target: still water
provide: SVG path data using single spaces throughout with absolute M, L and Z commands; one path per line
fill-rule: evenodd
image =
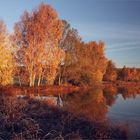
M 130 136 L 128 137 L 140 138 L 140 95 L 138 94 L 137 96 L 125 99 L 123 97 L 121 94 L 118 94 L 114 105 L 110 106 L 108 111 L 107 116 L 111 121 L 115 121 L 116 123 L 120 122 L 118 123 L 126 123 L 128 125 L 129 129 L 129 134 Z
M 76 93 L 70 94 L 66 96 L 62 96 L 63 106 L 63 107 L 77 115 L 82 116 L 92 121 L 101 122 L 108 121 L 114 124 L 122 124 L 126 127 L 128 128 L 128 138 L 140 138 L 140 92 L 139 88 L 131 88 L 127 87 L 117 88 L 112 86 L 102 89 L 94 89 L 86 93 Z

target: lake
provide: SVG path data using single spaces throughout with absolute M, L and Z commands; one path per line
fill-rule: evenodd
M 17 137 L 21 133 L 25 135 L 19 136 L 26 139 L 40 138 L 43 139 L 44 137 L 52 139 L 57 137 L 58 138 L 71 139 L 89 139 L 96 138 L 94 139 L 105 138 L 128 138 L 130 139 L 135 138 L 139 139 L 140 137 L 140 87 L 118 87 L 108 86 L 103 88 L 94 88 L 88 91 L 71 93 L 66 94 L 60 93 L 56 93 L 56 95 L 44 96 L 35 96 L 30 99 L 28 96 L 24 95 L 10 96 L 2 94 L 0 97 L 0 113 L 1 117 L 0 120 L 1 124 L 0 131 L 3 134 L 0 138 L 10 139 L 13 133 L 17 133 Z M 34 128 L 37 124 L 39 129 L 38 131 L 32 132 L 36 128 Z M 33 134 L 40 130 L 43 130 L 35 136 Z M 31 135 L 27 135 L 25 130 L 28 130 L 28 134 L 31 131 Z M 8 119 L 6 118 L 11 118 L 12 115 L 12 121 Z M 28 124 L 31 124 L 32 121 L 32 124 L 29 128 Z M 20 125 L 17 130 L 17 124 Z M 25 127 L 24 132 L 23 130 L 23 126 Z M 37 95 L 40 93 L 35 93 Z M 8 129 L 6 128 L 8 124 Z M 34 129 L 31 129 L 33 126 Z
M 128 131 L 128 138 L 140 138 L 140 95 L 139 88 L 126 87 L 122 87 L 118 88 L 111 86 L 110 86 L 103 89 L 96 89 L 96 88 L 86 93 L 76 93 L 70 94 L 64 97 L 62 95 L 62 101 L 64 102 L 63 107 L 79 116 L 83 116 L 88 119 L 95 122 L 101 122 L 108 121 L 113 124 L 117 124 L 124 125 L 124 127 L 127 127 Z

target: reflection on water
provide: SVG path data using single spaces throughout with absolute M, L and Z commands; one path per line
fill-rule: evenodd
M 101 88 L 95 88 L 89 91 L 85 92 L 78 92 L 66 94 L 56 94 L 54 97 L 53 95 L 47 96 L 33 96 L 34 99 L 48 102 L 49 104 L 54 106 L 58 106 L 76 115 L 77 116 L 84 117 L 91 121 L 101 122 L 104 121 L 109 120 L 107 119 L 118 121 L 127 121 L 128 123 L 128 120 L 134 122 L 135 119 L 140 126 L 140 109 L 139 111 L 140 103 L 140 88 L 138 87 L 128 88 L 130 87 L 123 87 L 117 88 L 113 86 L 108 86 L 103 89 Z M 22 98 L 27 97 L 22 95 L 18 95 L 17 98 Z
M 80 115 L 86 117 L 91 120 L 95 121 L 99 121 L 106 120 L 109 115 L 112 115 L 111 112 L 115 112 L 119 113 L 122 109 L 123 114 L 124 113 L 128 111 L 129 115 L 130 114 L 140 115 L 140 109 L 139 111 L 140 104 L 139 99 L 140 101 L 140 95 L 138 91 L 138 93 L 131 89 L 124 87 L 126 88 L 118 88 L 110 86 L 111 87 L 109 87 L 102 89 L 96 88 L 86 93 L 73 93 L 66 95 L 61 95 L 62 100 L 64 105 L 64 108 L 76 114 L 76 115 Z
M 106 119 L 106 114 L 108 109 L 106 103 L 106 99 L 103 94 L 103 90 L 101 89 L 95 89 L 97 90 L 86 92 L 88 93 L 75 93 L 68 95 L 64 99 L 64 108 L 77 115 L 86 117 L 87 119 L 95 121 L 102 121 Z M 62 99 L 63 101 L 63 98 Z
M 66 110 L 72 113 L 76 116 L 83 117 L 91 121 L 96 122 L 103 122 L 107 120 L 109 120 L 114 123 L 122 123 L 126 124 L 130 127 L 131 125 L 131 136 L 136 135 L 133 137 L 139 137 L 140 131 L 140 93 L 140 88 L 138 87 L 130 87 L 132 88 L 127 87 L 123 87 L 117 88 L 112 86 L 108 86 L 103 89 L 101 88 L 95 88 L 85 93 L 83 92 L 77 93 L 79 92 L 67 94 L 59 94 L 59 96 L 48 96 L 50 97 L 42 96 L 36 96 L 35 99 L 40 100 L 46 100 L 50 105 L 54 104 L 53 105 L 61 107 L 65 110 Z M 134 130 L 136 134 L 133 133 Z
M 134 137 L 140 138 L 140 92 L 140 88 L 138 87 L 133 88 L 125 87 L 118 88 L 111 86 L 107 87 L 103 88 L 105 89 L 100 89 L 96 88 L 86 93 L 76 93 L 68 94 L 68 95 L 64 97 L 62 95 L 62 100 L 64 103 L 64 108 L 77 115 L 82 116 L 92 121 L 100 122 L 102 121 L 109 120 L 114 123 L 126 123 L 130 128 L 131 126 L 131 136 Z M 132 132 L 135 131 L 134 133 Z

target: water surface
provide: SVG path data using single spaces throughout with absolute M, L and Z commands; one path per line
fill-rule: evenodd
M 124 87 L 118 88 L 110 86 L 110 87 L 105 88 L 103 89 L 99 88 L 91 90 L 86 93 L 74 93 L 63 96 L 64 95 L 61 96 L 63 103 L 63 108 L 65 108 L 71 112 L 77 115 L 82 116 L 91 121 L 96 122 L 103 122 L 108 121 L 113 124 L 123 124 L 125 128 L 126 127 L 127 127 L 129 132 L 128 131 L 129 138 L 140 138 L 140 95 L 139 88 L 133 88 Z

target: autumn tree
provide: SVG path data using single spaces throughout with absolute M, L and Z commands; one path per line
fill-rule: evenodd
M 134 67 L 132 68 L 130 68 L 129 81 L 135 81 L 135 82 L 139 81 L 138 72 L 138 70 Z
M 0 83 L 1 85 L 5 85 L 12 84 L 13 82 L 13 77 L 14 75 L 13 76 L 14 66 L 14 61 L 12 49 L 10 43 L 9 36 L 6 29 L 6 26 L 2 20 L 0 20 Z
M 61 78 L 63 82 L 69 82 L 73 84 L 92 84 L 100 81 L 101 82 L 106 69 L 107 60 L 104 54 L 104 43 L 100 41 L 99 43 L 92 41 L 88 43 L 83 42 L 76 29 L 73 29 L 68 22 L 64 21 L 63 22 L 63 33 L 62 38 L 59 45 L 65 52 L 64 66 L 63 64 L 61 67 L 61 72 L 60 70 L 61 76 Z
M 19 66 L 24 66 L 25 70 L 28 74 L 29 79 L 29 83 L 30 87 L 35 85 L 35 81 L 37 78 L 38 82 L 38 85 L 40 85 L 42 77 L 46 77 L 48 84 L 53 84 L 53 82 L 55 78 L 58 65 L 60 62 L 60 52 L 63 52 L 58 47 L 58 43 L 61 38 L 62 34 L 61 30 L 62 26 L 62 22 L 58 19 L 58 16 L 55 10 L 49 5 L 43 3 L 39 5 L 37 9 L 36 9 L 30 13 L 26 11 L 24 13 L 21 18 L 19 22 L 15 24 L 15 38 L 16 43 L 18 46 L 18 51 L 17 51 Z M 56 55 L 58 52 L 58 56 Z M 50 73 L 51 70 L 51 75 Z
M 65 56 L 65 55 L 64 51 L 60 48 L 54 47 L 56 48 L 50 48 L 47 50 L 48 54 L 49 57 L 47 57 L 46 66 L 46 72 L 47 80 L 49 85 L 53 85 L 56 77 L 58 74 L 60 67 L 61 64 L 63 60 L 62 60 Z
M 75 71 L 74 74 L 75 80 L 77 80 L 84 84 L 89 84 L 91 85 L 99 83 L 102 81 L 103 75 L 105 73 L 106 65 L 107 60 L 104 55 L 104 44 L 101 42 L 97 43 L 94 41 L 88 43 L 80 42 L 76 45 L 76 55 L 77 61 L 74 67 L 75 67 Z
M 103 76 L 106 71 L 107 61 L 107 57 L 106 59 L 104 51 L 105 47 L 105 46 L 104 42 L 100 41 L 97 43 L 96 41 L 92 41 L 88 43 L 87 44 L 86 52 L 85 56 L 86 54 L 88 61 L 87 59 L 87 63 L 89 63 L 89 67 L 90 66 L 92 70 L 91 70 L 93 77 L 93 79 L 94 83 L 101 83 L 103 79 Z M 84 59 L 84 56 L 83 57 Z
M 137 69 L 137 73 L 138 81 L 140 81 L 140 69 L 138 67 Z
M 117 80 L 117 70 L 115 64 L 110 60 L 109 59 L 107 66 L 106 72 L 103 78 L 104 81 L 113 81 Z
M 119 72 L 119 74 L 118 79 L 124 81 L 139 81 L 139 73 L 137 69 L 135 68 L 131 68 L 124 66 Z
M 101 82 L 106 69 L 107 60 L 104 54 L 104 43 L 102 42 L 97 43 L 94 41 L 87 43 L 85 43 L 79 40 L 76 40 L 75 43 L 73 51 L 71 53 L 71 50 L 68 50 L 68 53 L 66 52 L 65 60 L 66 58 L 69 65 L 66 67 L 67 77 L 68 82 L 70 82 L 76 84 L 87 84 L 91 85 L 93 84 L 100 83 Z
M 63 24 L 62 29 L 62 38 L 59 43 L 59 47 L 62 48 L 65 53 L 65 57 L 63 57 L 63 62 L 60 67 L 58 77 L 59 85 L 63 83 L 66 83 L 68 80 L 69 75 L 70 77 L 71 69 L 69 72 L 69 67 L 70 67 L 74 64 L 75 64 L 77 60 L 76 57 L 76 49 L 77 41 L 78 43 L 81 39 L 79 35 L 77 30 L 71 27 L 69 23 L 67 21 L 63 20 L 62 21 Z

